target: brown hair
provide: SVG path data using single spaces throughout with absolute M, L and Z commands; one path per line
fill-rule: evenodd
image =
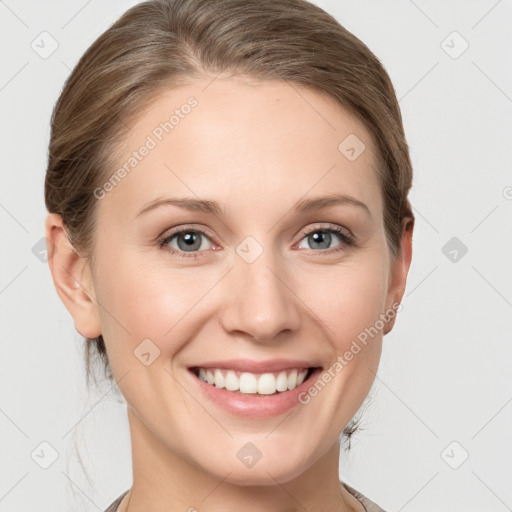
M 370 133 L 378 151 L 378 171 L 384 199 L 384 219 L 387 243 L 393 258 L 399 253 L 403 219 L 414 218 L 407 196 L 412 184 L 412 169 L 399 106 L 391 80 L 377 57 L 356 37 L 320 8 L 304 0 L 151 0 L 136 5 L 127 11 L 89 47 L 68 78 L 53 110 L 48 165 L 45 183 L 45 200 L 48 211 L 61 215 L 70 243 L 93 263 L 96 188 L 106 181 L 116 164 L 120 142 L 129 129 L 129 124 L 161 90 L 219 73 L 240 74 L 262 80 L 286 80 L 327 94 L 362 121 Z M 102 335 L 94 339 L 86 339 L 86 375 L 89 380 L 92 352 L 102 360 L 106 377 L 112 378 Z M 348 440 L 355 429 L 353 424 L 345 428 L 344 433 Z

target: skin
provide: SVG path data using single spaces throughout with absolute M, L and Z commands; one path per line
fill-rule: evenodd
M 373 326 L 380 315 L 402 300 L 411 259 L 413 222 L 404 223 L 400 255 L 393 261 L 387 248 L 383 220 L 383 200 L 375 168 L 375 147 L 366 128 L 331 98 L 298 85 L 233 78 L 208 78 L 162 92 L 131 126 L 119 167 L 173 111 L 194 95 L 199 104 L 116 187 L 97 203 L 97 228 L 94 241 L 95 262 L 79 257 L 66 240 L 59 215 L 48 214 L 45 227 L 50 244 L 49 261 L 56 289 L 82 336 L 103 335 L 113 373 L 126 400 L 133 455 L 133 487 L 121 504 L 119 511 L 224 511 L 363 511 L 362 505 L 340 485 L 338 469 L 340 452 L 339 435 L 368 395 L 380 362 L 383 335 L 393 329 L 394 317 L 311 402 L 277 417 L 255 419 L 232 415 L 203 397 L 186 367 L 199 362 L 240 357 L 249 359 L 300 358 L 328 369 L 366 327 Z M 222 216 L 165 205 L 135 218 L 144 205 L 159 197 L 184 197 L 216 200 L 225 211 Z M 204 232 L 197 259 L 170 253 L 169 246 L 180 252 L 177 237 L 161 249 L 157 239 L 177 225 Z M 301 214 L 291 210 L 297 201 L 335 193 L 350 195 L 366 204 L 370 212 L 345 202 Z M 351 231 L 358 246 L 347 246 L 334 233 L 326 250 L 302 233 L 321 231 L 333 224 Z M 355 161 L 349 161 L 337 147 L 350 134 L 355 134 L 367 147 Z M 134 349 L 147 337 L 159 348 L 161 354 L 147 367 L 134 356 Z M 250 264 L 235 251 L 247 236 L 253 236 L 264 252 Z M 258 463 L 249 469 L 235 455 L 249 441 L 263 453 Z

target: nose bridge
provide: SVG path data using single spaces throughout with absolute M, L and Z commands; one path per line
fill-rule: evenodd
M 284 330 L 294 331 L 298 328 L 300 317 L 297 300 L 290 288 L 292 288 L 289 277 L 271 249 L 259 250 L 256 256 L 257 247 L 249 240 L 245 246 L 243 241 L 237 249 L 237 253 L 233 270 L 228 277 L 227 287 L 226 291 L 229 297 L 228 305 L 224 310 L 223 320 L 224 328 L 228 331 L 239 331 L 244 332 L 259 341 L 271 340 Z

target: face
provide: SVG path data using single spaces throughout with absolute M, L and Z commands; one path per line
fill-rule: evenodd
M 163 92 L 134 122 L 122 148 L 123 156 L 112 173 L 129 164 L 98 192 L 92 287 L 98 330 L 75 319 L 78 332 L 103 335 L 114 376 L 128 404 L 132 441 L 157 448 L 162 458 L 178 459 L 217 477 L 245 485 L 288 481 L 312 467 L 336 445 L 340 434 L 367 396 L 379 363 L 383 335 L 394 321 L 384 322 L 403 293 L 408 262 L 392 260 L 387 248 L 383 220 L 383 199 L 375 167 L 376 154 L 370 135 L 360 122 L 331 99 L 309 89 L 280 82 L 259 82 L 233 78 L 199 81 Z

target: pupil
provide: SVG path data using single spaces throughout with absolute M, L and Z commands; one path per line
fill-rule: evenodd
M 322 248 L 328 248 L 330 244 L 330 236 L 332 236 L 328 233 L 315 232 L 317 233 L 312 234 L 311 236 L 314 242 L 322 246 L 320 247 Z
M 191 232 L 186 233 L 182 234 L 182 236 L 178 238 L 178 244 L 182 250 L 190 251 L 191 249 L 195 249 L 199 248 L 200 244 L 200 238 L 196 235 L 198 234 Z M 181 246 L 182 245 L 180 242 L 182 239 L 185 243 L 185 247 Z M 199 245 L 197 242 L 199 239 Z

